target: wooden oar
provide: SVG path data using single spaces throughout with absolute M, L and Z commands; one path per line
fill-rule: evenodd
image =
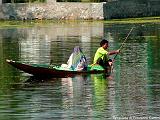
M 119 48 L 120 51 L 124 45 L 124 44 L 127 40 L 134 27 L 132 27 L 125 39 Z M 118 53 L 114 56 L 113 60 L 115 60 L 118 54 Z
M 125 39 L 119 48 L 119 50 L 121 50 L 124 44 L 127 40 L 132 31 L 134 27 L 132 27 L 129 32 Z M 113 63 L 116 58 L 118 54 L 119 53 L 117 53 L 112 60 Z M 112 63 L 111 70 L 113 73 L 113 65 Z

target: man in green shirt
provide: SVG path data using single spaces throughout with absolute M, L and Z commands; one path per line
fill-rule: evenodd
M 105 70 L 109 64 L 109 62 L 113 62 L 111 61 L 113 60 L 109 59 L 109 55 L 117 54 L 121 51 L 119 50 L 117 50 L 109 52 L 108 53 L 107 49 L 109 46 L 108 45 L 108 41 L 106 39 L 102 39 L 101 43 L 100 41 L 100 46 L 97 50 L 95 54 L 93 64 L 97 64 L 101 65 Z

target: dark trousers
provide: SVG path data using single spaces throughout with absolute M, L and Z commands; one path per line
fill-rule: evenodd
M 100 65 L 105 69 L 107 69 L 109 65 L 108 61 L 106 60 L 101 59 L 103 58 L 99 58 L 96 63 Z

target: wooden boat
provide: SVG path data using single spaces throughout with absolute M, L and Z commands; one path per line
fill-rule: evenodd
M 48 65 L 42 64 L 44 65 L 40 64 L 30 64 L 22 63 L 17 61 L 9 60 L 7 58 L 6 62 L 16 68 L 32 75 L 36 77 L 41 77 L 45 78 L 52 77 L 71 77 L 76 75 L 80 75 L 95 74 L 105 73 L 108 77 L 110 75 L 111 71 L 110 66 L 108 70 L 104 70 L 101 66 L 97 65 L 92 66 L 88 66 L 87 70 L 85 71 L 78 71 L 68 70 L 64 70 L 59 66 Z

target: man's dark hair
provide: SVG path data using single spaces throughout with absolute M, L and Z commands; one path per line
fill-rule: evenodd
M 101 48 L 103 45 L 107 43 L 108 45 L 108 41 L 106 39 L 102 39 L 102 41 L 100 43 Z

